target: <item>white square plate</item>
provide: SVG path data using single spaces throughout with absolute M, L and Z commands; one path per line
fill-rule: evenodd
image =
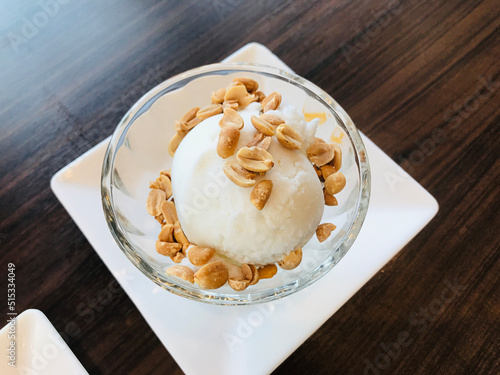
M 7 349 L 7 355 L 12 357 L 3 358 L 0 362 L 0 375 L 51 375 L 55 374 L 76 375 L 89 375 L 48 319 L 41 311 L 34 309 L 29 309 L 17 316 L 14 323 L 8 323 L 0 332 L 0 345 L 2 349 Z M 15 361 L 15 367 L 8 365 L 11 360 Z M 14 341 L 14 345 L 10 344 Z
M 270 373 L 332 315 L 431 220 L 438 210 L 437 202 L 433 197 L 367 138 L 363 136 L 372 172 L 371 200 L 364 225 L 356 241 L 345 257 L 324 278 L 302 291 L 275 302 L 254 306 L 215 306 L 187 300 L 167 292 L 150 281 L 128 261 L 111 236 L 102 211 L 100 193 L 101 166 L 109 138 L 99 144 L 59 171 L 51 180 L 52 190 L 129 296 L 164 345 L 186 374 L 259 374 Z M 228 62 L 245 62 L 265 64 L 292 71 L 265 47 L 256 43 L 250 43 L 224 60 Z M 165 316 L 176 316 L 166 320 Z

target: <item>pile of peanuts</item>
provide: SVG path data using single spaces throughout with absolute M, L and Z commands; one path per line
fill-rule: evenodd
M 267 151 L 274 135 L 283 147 L 292 150 L 301 150 L 303 141 L 300 134 L 287 124 L 278 116 L 265 112 L 278 109 L 283 97 L 275 91 L 268 96 L 258 89 L 259 85 L 255 80 L 241 77 L 234 79 L 230 85 L 213 92 L 211 97 L 212 103 L 202 108 L 196 107 L 189 110 L 175 124 L 176 133 L 168 145 L 168 151 L 172 156 L 187 133 L 207 118 L 223 112 L 223 116 L 219 122 L 221 129 L 217 145 L 217 154 L 224 159 L 236 154 L 236 160 L 225 162 L 223 169 L 224 173 L 233 183 L 246 188 L 253 187 L 250 197 L 251 203 L 259 210 L 263 209 L 271 194 L 273 185 L 271 180 L 254 181 L 257 176 L 263 176 L 275 165 L 272 155 Z M 263 279 L 272 278 L 278 271 L 276 264 L 259 266 L 251 264 L 242 264 L 237 277 L 231 277 L 226 262 L 217 259 L 215 249 L 190 244 L 179 223 L 173 198 L 170 171 L 161 171 L 160 176 L 150 184 L 150 191 L 147 201 L 147 210 L 162 226 L 156 245 L 156 251 L 160 254 L 170 257 L 173 262 L 180 263 L 187 257 L 191 264 L 200 268 L 195 272 L 191 267 L 178 264 L 168 268 L 166 273 L 180 278 L 191 283 L 197 283 L 202 289 L 217 289 L 228 283 L 230 287 L 236 291 L 241 291 Z M 339 203 L 334 195 L 338 193 L 345 187 L 346 179 L 339 170 L 342 163 L 341 148 L 337 145 L 331 145 L 319 138 L 315 138 L 315 143 L 305 151 L 323 185 L 325 204 L 329 206 L 335 206 Z M 236 152 L 241 130 L 244 126 L 244 120 L 237 111 L 253 102 L 261 103 L 261 116 L 251 116 L 251 123 L 257 131 L 254 137 L 247 146 L 241 148 Z M 300 264 L 302 259 L 302 249 L 298 248 L 292 251 L 277 263 L 283 270 L 292 270 Z M 316 234 L 319 241 L 324 242 L 336 228 L 335 224 L 323 223 L 318 226 Z

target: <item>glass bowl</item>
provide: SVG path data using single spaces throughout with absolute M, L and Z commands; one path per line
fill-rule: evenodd
M 346 112 L 325 92 L 315 85 L 298 76 L 276 68 L 253 64 L 222 63 L 203 66 L 172 77 L 149 91 L 126 113 L 114 132 L 105 156 L 102 170 L 101 193 L 104 212 L 110 230 L 120 248 L 134 265 L 156 284 L 177 295 L 193 300 L 222 305 L 241 305 L 272 301 L 294 293 L 313 283 L 330 271 L 348 251 L 357 237 L 367 212 L 370 192 L 370 170 L 364 145 L 356 128 Z M 226 87 L 236 76 L 245 76 L 256 80 L 264 93 L 281 92 L 284 101 L 294 105 L 310 116 L 318 116 L 322 119 L 316 135 L 328 142 L 335 142 L 341 146 L 343 155 L 342 171 L 347 180 L 346 186 L 337 196 L 338 206 L 325 206 L 322 222 L 334 223 L 337 228 L 326 241 L 320 244 L 315 235 L 303 248 L 303 260 L 296 269 L 287 271 L 280 269 L 273 278 L 263 280 L 241 292 L 236 292 L 227 285 L 215 290 L 205 290 L 196 285 L 165 273 L 166 268 L 175 264 L 170 259 L 157 253 L 154 247 L 160 228 L 157 221 L 147 213 L 146 202 L 149 191 L 149 181 L 157 179 L 160 171 L 171 167 L 172 159 L 167 150 L 168 143 L 175 133 L 174 124 L 189 108 L 210 104 L 211 93 L 220 87 Z M 187 258 L 181 264 L 189 264 Z

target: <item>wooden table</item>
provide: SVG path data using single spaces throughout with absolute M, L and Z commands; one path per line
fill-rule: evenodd
M 325 89 L 345 108 L 359 128 L 435 196 L 441 207 L 436 217 L 414 240 L 277 369 L 276 374 L 493 374 L 499 372 L 500 303 L 499 298 L 499 171 L 500 3 L 496 1 L 336 1 L 240 2 L 236 0 L 148 2 L 126 0 L 41 2 L 1 0 L 0 5 L 0 235 L 0 290 L 7 291 L 7 263 L 16 263 L 17 309 L 40 308 L 64 335 L 68 344 L 91 374 L 175 374 L 182 373 L 48 187 L 51 175 L 109 135 L 128 108 L 145 92 L 172 75 L 197 66 L 218 61 L 250 41 L 264 43 L 298 73 Z M 115 292 L 104 298 L 110 284 Z

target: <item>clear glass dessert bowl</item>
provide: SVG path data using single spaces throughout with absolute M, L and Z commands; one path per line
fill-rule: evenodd
M 277 68 L 253 64 L 222 63 L 203 66 L 172 77 L 149 91 L 126 113 L 114 132 L 105 155 L 102 171 L 101 194 L 105 217 L 111 232 L 119 247 L 133 264 L 152 281 L 172 293 L 193 300 L 222 305 L 239 305 L 266 302 L 281 298 L 306 288 L 330 271 L 350 249 L 360 230 L 367 212 L 370 193 L 370 170 L 364 145 L 356 128 L 346 112 L 324 91 L 305 79 Z M 171 259 L 156 252 L 155 245 L 160 228 L 159 223 L 146 211 L 146 202 L 149 192 L 149 182 L 157 178 L 161 170 L 170 169 L 173 160 L 168 151 L 168 144 L 175 132 L 174 123 L 191 107 L 209 105 L 212 92 L 231 83 L 234 77 L 248 77 L 257 81 L 265 95 L 275 91 L 282 93 L 283 100 L 302 110 L 308 119 L 317 117 L 321 120 L 315 135 L 329 143 L 337 143 L 342 149 L 342 170 L 347 182 L 345 187 L 337 196 L 338 206 L 325 206 L 321 223 L 333 223 L 337 227 L 326 241 L 320 243 L 315 234 L 303 248 L 303 258 L 301 264 L 293 270 L 278 269 L 278 273 L 271 279 L 264 279 L 242 291 L 238 292 L 226 285 L 216 290 L 207 290 L 164 272 L 167 268 L 175 264 Z M 186 258 L 181 264 L 190 265 Z

